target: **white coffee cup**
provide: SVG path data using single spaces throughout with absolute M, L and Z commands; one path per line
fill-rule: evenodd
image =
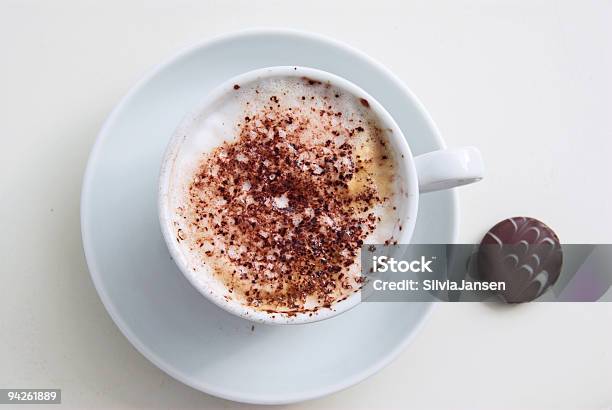
M 175 225 L 176 211 L 171 204 L 172 187 L 176 177 L 176 162 L 184 153 L 180 150 L 194 136 L 189 134 L 190 125 L 225 95 L 234 91 L 234 84 L 244 84 L 276 76 L 288 76 L 305 77 L 325 83 L 329 83 L 345 92 L 366 100 L 383 128 L 388 129 L 389 142 L 398 159 L 397 171 L 405 186 L 404 199 L 398 204 L 401 228 L 396 238 L 399 243 L 409 243 L 415 228 L 420 193 L 452 188 L 478 181 L 483 178 L 483 162 L 479 151 L 473 147 L 439 150 L 414 157 L 401 130 L 387 111 L 371 96 L 353 83 L 330 73 L 306 67 L 282 66 L 261 69 L 245 73 L 229 80 L 211 92 L 192 114 L 187 115 L 171 138 L 162 163 L 159 185 L 159 216 L 162 232 L 169 251 L 180 270 L 198 291 L 211 301 L 227 311 L 244 318 L 259 322 L 273 324 L 297 324 L 317 321 L 329 318 L 346 311 L 360 303 L 361 295 L 357 292 L 328 308 L 322 307 L 313 312 L 295 313 L 289 314 L 261 311 L 243 304 L 232 296 L 224 285 L 210 273 L 194 270 L 184 249 L 177 242 Z

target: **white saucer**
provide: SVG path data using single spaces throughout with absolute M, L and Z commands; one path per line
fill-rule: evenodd
M 433 124 L 409 90 L 386 69 L 363 54 L 340 43 L 315 35 L 283 30 L 255 30 L 224 36 L 189 48 L 153 70 L 131 90 L 111 114 L 100 133 L 90 158 L 83 184 L 81 211 L 83 245 L 93 281 L 108 312 L 124 334 L 139 351 L 168 374 L 188 385 L 210 394 L 232 400 L 253 403 L 288 403 L 319 397 L 350 386 L 373 374 L 391 361 L 409 342 L 433 305 L 413 303 L 363 303 L 349 312 L 319 323 L 281 327 L 260 325 L 232 316 L 206 300 L 189 284 L 170 259 L 159 229 L 156 204 L 158 177 L 163 151 L 177 124 L 215 85 L 237 74 L 265 66 L 294 65 L 314 67 L 340 75 L 364 88 L 386 107 L 402 129 L 415 156 L 444 146 Z M 422 195 L 414 242 L 454 242 L 457 231 L 457 201 L 452 191 Z

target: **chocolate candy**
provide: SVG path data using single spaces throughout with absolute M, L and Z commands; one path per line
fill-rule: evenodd
M 478 253 L 477 263 L 478 275 L 482 281 L 501 281 L 505 283 L 505 290 L 498 291 L 499 296 L 509 303 L 518 303 L 530 301 L 539 297 L 551 286 L 556 282 L 560 275 L 563 257 L 559 240 L 555 232 L 541 221 L 526 217 L 515 217 L 501 221 L 488 231 L 481 242 Z

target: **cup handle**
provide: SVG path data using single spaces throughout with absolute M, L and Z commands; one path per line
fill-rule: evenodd
M 463 148 L 439 150 L 423 154 L 415 157 L 415 164 L 418 176 L 419 188 L 420 193 L 424 193 L 447 189 L 476 182 L 482 179 L 484 175 L 484 164 L 480 151 L 474 147 L 463 147 Z

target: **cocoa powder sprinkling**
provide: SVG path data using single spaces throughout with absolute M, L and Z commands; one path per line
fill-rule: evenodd
M 365 128 L 376 128 L 358 119 L 339 121 L 343 113 L 334 111 L 326 102 L 300 96 L 296 101 L 285 102 L 282 95 L 271 95 L 259 110 L 250 111 L 241 119 L 235 140 L 224 143 L 203 157 L 188 187 L 188 204 L 182 212 L 188 224 L 192 250 L 199 252 L 230 291 L 248 305 L 269 312 L 295 312 L 308 310 L 313 306 L 330 306 L 359 288 L 360 277 L 348 275 L 348 269 L 355 264 L 364 241 L 375 229 L 380 217 L 375 214 L 375 207 L 389 200 L 378 187 L 370 169 L 391 161 L 380 130 L 373 134 L 383 155 L 362 158 L 360 154 L 361 134 Z M 309 86 L 322 86 L 320 82 L 304 78 Z M 181 231 L 179 237 L 182 241 L 187 234 Z

